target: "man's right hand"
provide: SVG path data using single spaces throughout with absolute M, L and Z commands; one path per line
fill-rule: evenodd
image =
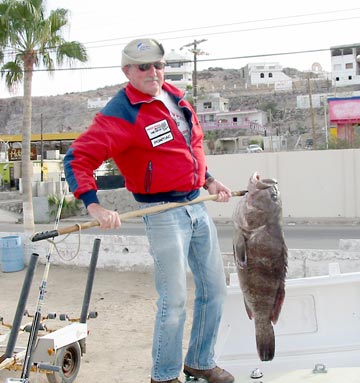
M 89 213 L 93 218 L 99 222 L 100 226 L 100 228 L 105 229 L 113 229 L 120 228 L 121 224 L 121 221 L 118 213 L 114 211 L 103 208 L 102 206 L 96 203 L 92 203 L 87 206 L 87 209 Z

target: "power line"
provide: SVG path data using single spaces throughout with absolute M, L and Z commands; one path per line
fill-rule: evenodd
M 346 9 L 323 12 L 302 14 L 296 15 L 262 19 L 238 22 L 238 23 L 223 24 L 178 30 L 154 33 L 151 35 L 156 35 L 183 32 L 197 30 L 202 30 L 220 27 L 226 27 L 236 25 L 278 20 L 283 20 L 287 19 L 329 14 L 360 10 L 360 8 L 353 8 L 351 9 Z M 238 30 L 225 31 L 209 32 L 206 36 L 247 32 L 270 29 L 291 27 L 296 26 L 343 21 L 351 20 L 360 18 L 360 16 L 352 16 L 352 17 L 324 20 L 309 21 L 296 23 L 266 26 L 256 27 Z M 198 60 L 198 62 L 227 61 L 230 60 L 277 56 L 293 55 L 298 54 L 321 52 L 331 50 L 328 48 L 322 48 L 320 49 L 271 53 L 265 53 L 259 54 L 238 56 L 219 58 L 206 59 Z M 109 69 L 120 68 L 122 65 L 109 65 L 107 66 L 79 67 L 45 69 L 34 69 L 33 72 L 52 72 L 67 71 L 88 70 Z M 169 37 L 171 36 L 164 37 L 163 40 L 167 40 L 182 39 L 194 37 L 194 36 Z M 89 47 L 86 49 L 102 48 L 122 44 L 111 44 L 107 45 Z M 118 40 L 118 38 L 94 41 L 83 44 L 88 44 L 106 41 L 111 41 Z M 5 53 L 14 53 L 14 49 L 9 48 L 5 49 Z M 48 49 L 55 49 L 53 46 Z M 129 37 L 126 38 L 128 41 Z
M 287 52 L 271 53 L 253 55 L 241 56 L 222 58 L 217 58 L 209 59 L 197 60 L 198 62 L 215 61 L 223 61 L 239 59 L 245 59 L 262 57 L 281 56 L 297 54 L 314 53 L 319 52 L 330 51 L 330 48 L 325 48 L 321 49 L 308 50 L 296 51 Z
M 272 26 L 268 26 L 253 28 L 232 31 L 214 32 L 207 34 L 210 35 L 226 34 L 233 33 L 237 33 L 255 31 L 267 29 L 284 28 L 292 26 L 307 25 L 311 24 L 324 23 L 332 22 L 337 21 L 345 21 L 355 19 L 359 19 L 360 16 L 356 16 L 352 17 L 340 19 L 324 20 L 315 21 L 311 22 L 296 23 L 283 25 Z M 117 44 L 103 45 L 101 46 L 89 47 L 86 49 L 103 48 L 127 44 L 125 43 Z M 181 37 L 165 37 L 161 40 L 171 40 L 178 39 Z M 183 36 L 180 38 L 192 38 L 198 35 L 191 35 L 189 36 Z M 243 58 L 250 57 L 258 57 L 256 56 L 246 56 Z M 282 55 L 280 54 L 267 54 L 270 55 Z M 215 60 L 224 60 L 222 59 L 212 59 Z M 55 49 L 54 47 L 47 49 Z M 54 69 L 54 71 L 58 70 L 62 69 Z M 326 49 L 319 49 L 322 51 Z M 305 51 L 300 53 L 307 53 Z M 70 68 L 65 70 L 72 70 Z M 289 52 L 288 55 L 293 53 Z M 314 50 L 315 53 L 318 50 Z M 74 68 L 75 71 L 78 68 Z M 117 65 L 113 67 L 118 67 Z M 209 61 L 211 60 L 206 60 Z
M 166 35 L 174 33 L 181 33 L 191 31 L 219 28 L 227 27 L 237 25 L 248 24 L 262 22 L 270 21 L 283 20 L 295 18 L 299 18 L 311 16 L 323 15 L 344 12 L 360 10 L 360 8 L 354 8 L 348 9 L 336 10 L 324 12 L 310 13 L 295 15 L 286 16 L 271 18 L 258 19 L 246 21 L 239 21 L 241 22 L 223 24 L 207 26 L 198 27 L 161 32 L 149 33 L 148 35 L 154 36 L 161 35 L 165 34 Z M 133 35 L 131 36 L 99 40 L 88 42 L 83 43 L 84 45 L 97 43 L 104 42 L 120 40 L 126 40 L 138 38 L 144 35 Z M 337 21 L 343 19 L 333 19 L 332 21 Z M 169 39 L 174 38 L 173 36 Z M 290 24 L 291 26 L 294 24 Z
M 205 62 L 222 61 L 235 60 L 264 57 L 280 56 L 300 54 L 313 53 L 321 52 L 330 51 L 330 48 L 322 48 L 318 49 L 306 50 L 297 51 L 293 51 L 272 53 L 268 53 L 251 55 L 236 56 L 230 57 L 216 58 L 200 59 L 202 60 L 197 59 L 198 62 Z M 80 68 L 76 67 L 62 68 L 50 69 L 52 70 L 46 69 L 34 69 L 33 72 L 45 72 L 68 71 L 89 70 L 110 69 L 121 68 L 121 65 L 111 65 L 109 66 L 102 66 L 84 67 Z M 193 60 L 188 60 L 191 62 Z
M 154 36 L 165 35 L 162 39 L 162 41 L 180 39 L 186 39 L 195 37 L 199 37 L 199 34 L 175 36 L 167 36 L 170 34 L 201 30 L 227 27 L 231 26 L 249 24 L 270 21 L 282 20 L 305 17 L 330 14 L 344 12 L 360 10 L 360 8 L 353 8 L 351 9 L 346 9 L 323 12 L 302 14 L 272 18 L 258 19 L 233 23 L 215 25 L 183 29 L 161 32 L 149 33 L 148 35 Z M 284 28 L 298 26 L 327 23 L 352 20 L 360 18 L 360 16 L 352 16 L 349 17 L 333 19 L 306 21 L 297 23 L 273 25 L 267 26 L 255 27 L 237 30 L 208 32 L 200 37 L 236 33 L 240 33 L 272 29 Z M 126 45 L 129 39 L 140 38 L 144 35 L 134 35 L 132 36 L 99 40 L 82 43 L 84 45 L 94 44 L 113 41 L 123 40 L 124 42 L 94 46 L 89 46 L 85 49 L 92 49 L 105 48 L 113 46 Z M 14 53 L 14 49 L 10 47 L 5 49 L 4 54 Z M 49 47 L 48 50 L 56 49 L 56 47 Z
M 188 35 L 184 36 L 162 37 L 162 41 L 181 39 L 187 39 L 197 37 L 205 37 L 217 35 L 221 35 L 235 33 L 239 33 L 257 31 L 263 30 L 284 28 L 297 26 L 301 26 L 315 24 L 319 24 L 335 22 L 352 20 L 360 18 L 360 16 L 355 16 L 351 17 L 338 19 L 324 20 L 312 21 L 297 23 L 288 24 L 280 25 L 266 26 L 250 28 L 238 30 L 211 32 L 202 35 L 196 34 Z M 116 43 L 112 44 L 87 47 L 87 49 L 104 48 L 114 46 L 125 45 L 125 43 Z

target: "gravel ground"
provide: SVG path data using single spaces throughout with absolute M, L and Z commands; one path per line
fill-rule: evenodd
M 86 340 L 87 349 L 81 360 L 79 372 L 75 383 L 98 383 L 102 382 L 121 383 L 128 383 L 132 382 L 143 383 L 150 381 L 152 335 L 156 306 L 156 296 L 151 273 L 118 272 L 100 269 L 96 271 L 89 310 L 98 312 L 98 318 L 88 320 L 88 328 L 90 332 Z M 48 278 L 47 291 L 42 312 L 44 316 L 53 311 L 59 314 L 65 313 L 71 318 L 76 318 L 80 316 L 87 278 L 87 269 L 67 267 L 51 266 Z M 26 271 L 26 270 L 9 273 L 0 273 L 0 314 L 6 323 L 12 323 Z M 44 266 L 39 264 L 35 273 L 27 304 L 27 308 L 30 313 L 35 313 L 39 292 L 39 288 L 44 272 Z M 190 278 L 189 283 L 188 316 L 184 339 L 184 348 L 187 344 L 192 311 L 193 284 Z M 21 371 L 0 370 L 0 383 L 5 382 L 10 377 L 21 377 Z M 53 329 L 65 326 L 71 323 L 60 321 L 57 314 L 57 319 L 46 321 L 47 327 Z M 31 382 L 48 382 L 45 374 L 33 372 L 30 376 Z M 16 346 L 27 345 L 27 333 L 19 333 Z M 0 325 L 0 337 L 9 330 L 5 327 Z M 31 318 L 24 318 L 24 323 L 31 321 Z M 4 347 L 2 347 L 0 356 L 4 353 Z

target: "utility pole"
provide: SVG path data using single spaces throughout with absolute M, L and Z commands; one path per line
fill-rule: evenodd
M 312 133 L 313 145 L 313 149 L 317 149 L 316 138 L 315 126 L 314 113 L 313 105 L 312 100 L 312 95 L 310 78 L 310 74 L 308 74 L 308 84 L 309 100 L 309 104 L 311 120 Z
M 328 125 L 327 108 L 327 97 L 324 97 L 323 101 L 324 109 L 324 121 L 325 135 L 326 149 L 330 148 L 329 147 L 328 129 Z
M 270 128 L 270 145 L 269 145 L 271 153 L 273 150 L 273 135 L 272 131 L 273 127 L 272 114 L 272 110 L 270 109 L 268 109 L 269 122 Z
M 197 99 L 198 95 L 197 88 L 197 56 L 202 54 L 206 54 L 197 48 L 198 44 L 199 44 L 208 40 L 205 39 L 201 39 L 203 40 L 195 40 L 191 43 L 185 45 L 180 48 L 180 50 L 181 50 L 186 47 L 192 47 L 192 49 L 189 49 L 189 52 L 193 53 L 194 59 L 193 58 L 194 63 L 193 80 L 193 97 L 194 107 L 195 113 L 197 110 Z

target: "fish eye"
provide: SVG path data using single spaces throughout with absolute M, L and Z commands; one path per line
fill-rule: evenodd
M 273 201 L 277 201 L 279 196 L 279 191 L 277 185 L 273 185 L 270 195 L 270 196 Z

